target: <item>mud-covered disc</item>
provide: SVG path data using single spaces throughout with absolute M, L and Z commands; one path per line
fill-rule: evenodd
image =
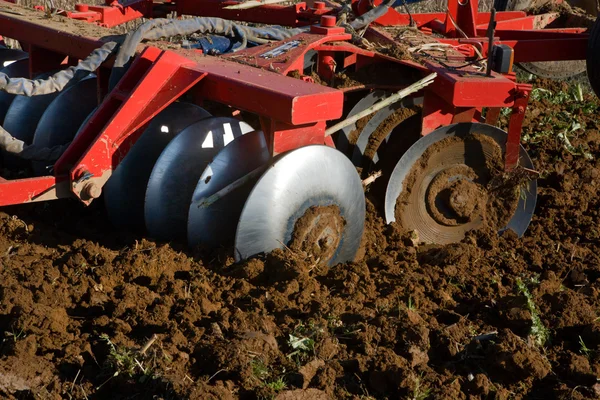
M 240 137 L 224 147 L 210 163 L 203 172 L 194 191 L 188 217 L 188 244 L 192 247 L 201 244 L 212 247 L 231 244 L 235 236 L 236 227 L 243 207 L 248 195 L 258 178 L 249 180 L 242 186 L 212 204 L 204 206 L 202 202 L 207 198 L 258 168 L 268 163 L 270 154 L 264 135 L 262 131 L 254 131 Z
M 526 231 L 534 211 L 537 194 L 537 183 L 523 175 L 517 176 L 520 169 L 509 175 L 503 172 L 503 159 L 507 134 L 500 129 L 486 124 L 462 123 L 443 127 L 418 140 L 398 162 L 392 173 L 385 196 L 385 216 L 388 224 L 395 221 L 408 231 L 416 231 L 419 240 L 426 243 L 446 244 L 461 241 L 467 231 L 480 228 L 485 223 L 500 230 L 511 229 L 520 236 Z M 519 166 L 533 170 L 533 165 L 525 149 L 521 146 Z
M 287 247 L 296 252 L 311 255 L 315 261 L 332 265 L 353 260 L 359 247 L 364 227 L 365 209 L 365 200 L 361 181 L 353 165 L 343 153 L 327 146 L 313 145 L 288 152 L 277 157 L 258 181 L 246 201 L 238 224 L 235 241 L 235 257 L 237 261 L 279 248 Z
M 337 149 L 351 157 L 358 132 L 358 127 L 356 122 L 341 129 L 341 134 L 338 136 L 335 144 Z M 370 93 L 359 100 L 349 112 L 346 117 L 347 118 L 351 117 L 363 111 L 372 106 L 379 101 L 386 98 L 389 94 L 382 90 L 378 90 Z
M 104 187 L 105 203 L 108 215 L 112 223 L 117 227 L 135 231 L 145 230 L 144 215 L 144 205 L 146 190 L 153 168 L 161 153 L 173 138 L 190 125 L 211 116 L 206 110 L 194 104 L 182 102 L 175 102 L 155 116 L 139 138 L 119 164 Z
M 187 220 L 192 197 L 200 177 L 208 164 L 219 151 L 235 139 L 254 130 L 251 126 L 234 118 L 222 117 L 213 117 L 204 119 L 189 126 L 173 139 L 162 152 L 153 169 L 147 187 L 145 199 L 145 221 L 147 230 L 152 237 L 163 240 L 185 239 L 187 235 Z

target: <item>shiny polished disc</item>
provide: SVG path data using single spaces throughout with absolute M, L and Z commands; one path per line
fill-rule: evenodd
M 171 140 L 187 127 L 210 116 L 208 112 L 197 105 L 181 102 L 175 102 L 157 115 L 153 119 L 140 137 L 117 167 L 104 187 L 105 203 L 110 220 L 116 227 L 132 230 L 141 230 L 145 229 L 144 216 L 144 206 L 146 190 L 150 176 L 158 158 Z
M 161 154 L 152 171 L 146 192 L 145 203 L 145 218 L 146 226 L 150 235 L 161 240 L 184 239 L 187 235 L 187 220 L 193 192 L 197 185 L 199 179 L 206 167 L 222 148 L 244 134 L 253 131 L 252 127 L 233 118 L 221 117 L 212 117 L 195 123 L 185 129 L 171 141 Z
M 236 139 L 222 149 L 206 168 L 199 180 L 193 195 L 189 211 L 188 224 L 188 242 L 191 247 L 201 244 L 213 247 L 232 243 L 234 238 L 237 224 L 243 207 L 248 195 L 258 178 L 248 180 L 245 184 L 214 203 L 205 206 L 201 203 L 207 198 L 256 169 L 266 164 L 270 158 L 269 150 L 263 132 L 259 131 L 254 131 Z
M 250 194 L 241 214 L 237 229 L 235 243 L 235 257 L 238 261 L 279 248 L 287 247 L 301 254 L 314 257 L 315 262 L 323 262 L 330 265 L 353 260 L 359 247 L 364 227 L 365 211 L 365 202 L 362 184 L 354 166 L 343 153 L 327 146 L 313 145 L 288 152 L 277 157 L 258 181 Z

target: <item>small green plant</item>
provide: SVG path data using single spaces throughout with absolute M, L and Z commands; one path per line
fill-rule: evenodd
M 26 336 L 24 331 L 22 328 L 18 331 L 15 330 L 13 326 L 11 332 L 5 332 L 6 337 L 7 336 L 11 336 L 12 337 L 14 342 L 16 342 Z
M 289 336 L 288 343 L 291 348 L 295 350 L 287 356 L 290 358 L 296 355 L 304 353 L 309 353 L 314 351 L 315 343 L 314 339 L 307 337 L 298 337 L 291 334 Z
M 577 130 L 581 129 L 581 124 L 574 120 L 569 128 L 564 129 L 563 131 L 558 133 L 557 137 L 562 143 L 564 148 L 570 153 L 577 156 L 582 156 L 589 160 L 593 160 L 594 156 L 590 153 L 586 151 L 581 146 L 577 146 L 572 145 L 568 137 L 570 135 Z
M 265 385 L 276 393 L 278 393 L 286 389 L 287 385 L 283 377 L 281 377 L 276 380 L 265 384 Z
M 141 368 L 143 373 L 145 374 L 146 370 L 142 368 L 140 363 L 135 357 L 134 352 L 129 349 L 121 347 L 117 347 L 105 333 L 101 337 L 109 346 L 110 350 L 107 359 L 107 363 L 115 372 L 115 376 L 121 374 L 125 374 L 131 377 L 135 375 L 136 368 Z
M 268 368 L 261 359 L 254 359 L 251 363 L 252 370 L 253 376 L 257 378 L 258 380 L 263 381 L 269 377 L 270 373 L 269 369 Z
M 431 393 L 431 389 L 422 385 L 421 378 L 417 378 L 416 380 L 414 389 L 412 395 L 412 400 L 424 400 L 428 398 Z
M 590 357 L 593 350 L 589 349 L 584 342 L 581 336 L 579 336 L 580 349 L 580 353 L 584 355 L 589 358 Z
M 299 363 L 309 358 L 314 352 L 316 341 L 320 339 L 324 331 L 324 329 L 316 325 L 311 320 L 307 325 L 300 323 L 289 336 L 288 340 L 288 344 L 293 351 L 286 356 L 289 358 L 294 358 L 298 364 Z
M 527 307 L 531 314 L 532 326 L 529 333 L 531 337 L 533 337 L 535 343 L 539 346 L 543 347 L 550 338 L 550 331 L 544 325 L 541 320 L 537 311 L 535 303 L 531 294 L 529 290 L 526 286 L 521 279 L 517 278 L 516 282 L 519 292 L 526 298 L 527 304 L 526 302 Z
M 416 311 L 416 307 L 415 304 L 414 304 L 411 296 L 410 295 L 408 299 L 407 306 L 408 310 L 415 311 Z

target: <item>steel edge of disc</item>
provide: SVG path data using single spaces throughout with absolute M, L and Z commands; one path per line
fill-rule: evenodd
M 358 249 L 364 228 L 365 212 L 365 199 L 361 181 L 353 165 L 344 154 L 330 147 L 319 145 L 310 145 L 278 156 L 254 186 L 242 211 L 236 232 L 235 243 L 235 259 L 238 261 L 285 246 L 290 241 L 295 222 L 310 206 L 320 206 L 337 205 L 347 224 L 335 255 L 329 261 L 330 265 L 353 260 Z
M 414 165 L 428 148 L 435 143 L 448 137 L 473 133 L 482 134 L 491 138 L 499 145 L 504 153 L 507 133 L 497 127 L 481 123 L 458 123 L 439 128 L 418 140 L 403 156 L 396 165 L 391 175 L 385 196 L 385 217 L 387 225 L 395 221 L 395 214 L 396 202 L 401 192 L 404 181 Z M 537 180 L 531 180 L 528 185 L 526 196 L 521 196 L 515 213 L 505 228 L 500 229 L 500 233 L 509 228 L 517 233 L 519 237 L 523 235 L 529 225 L 535 209 L 537 194 Z M 533 169 L 533 164 L 524 147 L 520 144 L 519 162 L 523 167 Z

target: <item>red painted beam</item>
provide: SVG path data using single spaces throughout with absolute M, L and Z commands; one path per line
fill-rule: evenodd
M 0 206 L 4 206 L 49 200 L 53 200 L 60 198 L 72 197 L 69 186 L 68 176 L 57 177 L 51 176 L 22 179 L 10 180 L 4 180 L 0 181 Z
M 103 44 L 97 39 L 83 36 L 54 28 L 22 19 L 18 16 L 0 12 L 0 34 L 25 43 L 31 44 L 62 54 L 81 59 L 85 58 L 95 49 Z M 70 21 L 71 24 L 80 24 L 85 27 L 88 24 L 81 22 Z M 105 33 L 108 35 L 112 33 L 108 28 Z M 95 28 L 91 26 L 88 28 Z
M 195 52 L 182 50 L 177 52 L 191 59 L 195 62 L 185 67 L 192 70 L 209 73 L 198 86 L 199 95 L 203 97 L 280 121 L 295 125 L 307 124 L 319 121 L 336 119 L 342 116 L 344 95 L 342 91 L 319 85 L 311 84 L 304 81 L 250 66 L 221 59 L 216 57 L 202 56 Z
M 430 70 L 439 73 L 433 84 L 428 89 L 436 93 L 439 97 L 455 107 L 507 107 L 513 105 L 512 93 L 515 89 L 515 83 L 501 75 L 493 73 L 491 77 L 487 77 L 483 74 L 473 73 L 473 71 L 450 71 L 446 69 L 432 64 L 428 64 Z
M 498 42 L 514 48 L 514 62 L 556 61 L 567 60 L 585 60 L 587 56 L 587 38 L 576 38 L 574 39 L 561 39 L 544 41 L 534 40 L 520 40 L 516 41 L 504 40 Z

